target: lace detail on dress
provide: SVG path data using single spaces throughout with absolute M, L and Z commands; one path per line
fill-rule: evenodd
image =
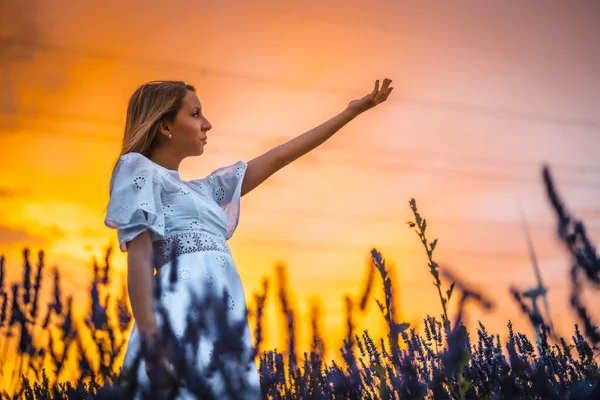
M 219 255 L 215 257 L 216 260 L 218 265 L 223 269 L 225 269 L 227 264 L 226 261 L 225 257 Z
M 224 201 L 225 197 L 225 191 L 222 186 L 215 189 L 215 197 L 216 201 L 220 204 Z
M 173 214 L 174 209 L 172 205 L 170 204 L 165 204 L 164 203 L 163 208 L 164 215 L 168 216 L 172 216 Z
M 241 164 L 236 167 L 236 175 L 239 179 L 240 178 L 244 176 L 244 172 L 246 168 L 246 166 L 245 164 Z
M 190 230 L 199 230 L 200 226 L 200 222 L 196 220 L 191 220 L 189 226 Z
M 225 239 L 204 232 L 192 231 L 186 231 L 172 234 L 162 240 L 159 240 L 153 243 L 156 260 L 156 266 L 159 267 L 171 261 L 172 260 L 170 248 L 172 248 L 177 257 L 185 254 L 203 251 L 219 251 L 231 255 L 230 250 Z
M 110 185 L 110 196 L 104 223 L 109 228 L 116 229 L 120 248 L 123 252 L 127 251 L 127 243 L 146 230 L 151 230 L 153 242 L 164 238 L 166 225 L 162 208 L 163 201 L 162 196 L 162 181 L 155 168 L 145 157 L 138 153 L 131 153 L 121 156 L 112 174 Z
M 191 279 L 191 272 L 187 269 L 181 268 L 183 267 L 178 267 L 178 280 L 181 281 L 190 281 Z
M 212 172 L 206 179 L 193 181 L 192 183 L 207 185 L 210 195 L 216 204 L 225 212 L 226 232 L 225 237 L 227 240 L 231 238 L 239 222 L 241 193 L 243 180 L 248 166 L 246 162 L 240 160 L 234 164 L 220 168 Z
M 205 279 L 206 283 L 211 287 L 209 288 L 214 288 L 215 285 L 214 278 L 212 275 L 206 275 Z
M 232 295 L 230 293 L 228 296 L 228 309 L 230 310 L 234 310 L 235 308 L 235 301 Z
M 146 180 L 146 178 L 145 177 L 140 175 L 135 178 L 134 179 L 134 186 L 139 190 L 141 190 L 145 184 Z

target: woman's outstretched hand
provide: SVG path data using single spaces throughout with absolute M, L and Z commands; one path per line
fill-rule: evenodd
M 357 115 L 366 111 L 385 101 L 394 88 L 389 86 L 392 81 L 391 79 L 385 78 L 380 90 L 379 85 L 379 80 L 376 80 L 374 90 L 370 93 L 363 97 L 359 99 L 354 100 L 349 103 L 347 109 L 357 114 Z

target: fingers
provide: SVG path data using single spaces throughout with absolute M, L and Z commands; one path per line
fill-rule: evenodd
M 374 89 L 371 94 L 373 96 L 377 95 L 379 91 L 379 80 L 376 80 Z
M 384 100 L 387 99 L 387 95 L 388 97 L 390 93 L 392 88 L 389 87 L 392 81 L 391 79 L 387 78 L 385 78 L 382 85 L 381 92 L 383 96 Z
M 392 81 L 391 79 L 387 78 L 385 78 L 382 85 L 382 88 L 381 88 L 383 92 L 387 92 L 387 90 L 389 86 Z
M 376 80 L 375 89 L 372 94 L 376 103 L 383 101 L 385 101 L 393 89 L 393 87 L 388 86 L 391 84 L 392 80 L 388 78 L 384 78 L 382 86 L 380 90 L 379 89 L 379 80 Z
M 391 84 L 392 80 L 388 78 L 384 78 L 382 86 L 380 91 L 379 84 L 380 80 L 378 78 L 375 82 L 374 89 L 372 93 L 372 94 L 376 94 L 383 93 L 389 94 L 389 85 Z

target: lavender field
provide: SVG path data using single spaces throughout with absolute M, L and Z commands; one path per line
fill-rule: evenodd
M 537 335 L 533 338 L 514 331 L 510 321 L 506 321 L 509 341 L 501 342 L 499 334 L 487 331 L 483 324 L 474 332 L 468 332 L 463 322 L 467 303 L 491 310 L 495 305 L 474 287 L 455 278 L 451 272 L 436 262 L 435 249 L 437 241 L 427 238 L 427 222 L 419 213 L 415 200 L 409 202 L 415 218 L 409 225 L 423 244 L 433 282 L 430 294 L 440 299 L 440 316 L 423 316 L 422 330 L 416 331 L 407 323 L 396 318 L 396 293 L 383 255 L 376 249 L 371 250 L 372 261 L 363 293 L 358 299 L 346 298 L 346 339 L 338 345 L 342 363 L 325 359 L 324 343 L 316 318 L 312 322 L 312 347 L 298 350 L 294 334 L 299 322 L 288 305 L 289 290 L 285 281 L 285 269 L 278 269 L 274 286 L 265 278 L 262 292 L 249 307 L 254 316 L 255 355 L 259 368 L 263 398 L 279 399 L 600 399 L 600 370 L 598 362 L 600 331 L 588 312 L 591 306 L 582 301 L 582 284 L 600 290 L 600 260 L 586 233 L 584 225 L 570 214 L 554 186 L 549 169 L 543 168 L 543 179 L 549 201 L 556 214 L 556 234 L 571 258 L 572 266 L 568 277 L 571 287 L 570 305 L 579 317 L 570 337 L 556 337 L 551 324 L 542 317 L 536 304 L 544 299 L 545 287 L 526 293 L 510 289 L 515 301 L 529 319 Z M 115 300 L 102 292 L 111 283 L 110 249 L 102 267 L 95 263 L 94 278 L 88 285 L 92 307 L 84 321 L 74 320 L 72 312 L 73 298 L 62 293 L 60 272 L 54 267 L 48 279 L 42 251 L 37 256 L 37 265 L 32 265 L 29 252 L 24 250 L 22 281 L 13 283 L 5 282 L 5 259 L 0 258 L 0 369 L 5 387 L 0 390 L 4 399 L 129 399 L 137 384 L 135 377 L 122 374 L 116 360 L 122 358 L 132 321 L 126 290 Z M 195 375 L 181 355 L 185 346 L 191 344 L 204 324 L 197 318 L 190 318 L 186 339 L 180 342 L 166 324 L 163 328 L 162 340 L 177 375 L 156 369 L 151 377 L 154 385 L 147 398 L 173 398 L 182 389 L 203 399 L 216 398 L 207 387 L 202 376 Z M 287 325 L 287 348 L 282 351 L 263 348 L 262 314 L 267 301 L 278 301 Z M 227 374 L 219 360 L 236 360 L 240 343 L 239 326 L 222 326 L 223 334 L 213 355 L 212 372 Z M 352 317 L 369 303 L 375 301 L 388 328 L 386 337 L 373 338 L 366 327 L 356 327 Z M 227 375 L 229 398 L 242 398 L 243 390 L 239 376 Z M 196 307 L 215 307 L 225 316 L 229 308 L 219 298 L 199 303 Z M 48 305 L 39 304 L 39 292 L 44 284 L 52 287 L 53 299 Z M 137 359 L 157 357 L 155 347 L 145 348 Z M 374 280 L 382 280 L 384 293 L 373 293 Z M 156 312 L 165 313 L 156 300 Z M 451 310 L 450 299 L 458 306 Z M 162 295 L 157 287 L 155 299 Z M 172 282 L 178 279 L 174 272 Z

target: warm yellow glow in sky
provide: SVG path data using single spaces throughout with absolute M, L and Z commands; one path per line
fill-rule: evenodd
M 275 263 L 284 261 L 301 323 L 299 349 L 308 349 L 310 298 L 319 297 L 324 307 L 322 332 L 327 333 L 331 358 L 340 346 L 345 331 L 343 295 L 359 296 L 371 247 L 377 247 L 395 268 L 402 312 L 409 323 L 442 311 L 426 265 L 424 249 L 405 222 L 413 219 L 408 202 L 413 197 L 430 224 L 430 239 L 439 238 L 437 259 L 495 300 L 499 307 L 489 316 L 473 309 L 471 327 L 481 318 L 491 330 L 505 335 L 508 317 L 524 332 L 531 332 L 508 293 L 509 284 L 529 289 L 535 284 L 518 211 L 519 202 L 527 216 L 550 298 L 554 322 L 568 335 L 575 320 L 568 308 L 567 259 L 554 237 L 554 218 L 541 183 L 541 161 L 549 162 L 567 205 L 587 222 L 591 237 L 600 239 L 599 175 L 600 121 L 596 110 L 600 102 L 598 5 L 510 5 L 472 4 L 429 7 L 406 2 L 310 2 L 302 7 L 264 0 L 251 6 L 244 2 L 179 2 L 176 7 L 165 2 L 40 2 L 27 9 L 18 2 L 10 5 L 1 27 L 0 66 L 0 252 L 7 257 L 9 282 L 19 278 L 22 248 L 45 249 L 49 263 L 58 265 L 65 273 L 65 288 L 76 295 L 79 315 L 87 311 L 87 293 L 93 256 L 102 260 L 106 246 L 115 245 L 112 260 L 120 280 L 126 273 L 125 255 L 117 251 L 116 233 L 103 225 L 111 167 L 118 156 L 128 97 L 143 82 L 159 79 L 182 79 L 195 85 L 205 114 L 213 125 L 204 155 L 183 161 L 181 172 L 183 179 L 203 177 L 216 168 L 255 157 L 336 115 L 353 99 L 370 91 L 375 79 L 393 78 L 394 91 L 387 103 L 358 118 L 316 150 L 287 166 L 242 200 L 240 224 L 230 243 L 251 306 L 264 276 L 270 277 L 267 347 L 284 347 L 273 276 Z M 373 300 L 366 316 L 357 317 L 356 328 L 382 332 L 383 320 Z M 115 281 L 115 293 L 119 295 L 121 280 Z M 381 299 L 379 279 L 374 294 Z

